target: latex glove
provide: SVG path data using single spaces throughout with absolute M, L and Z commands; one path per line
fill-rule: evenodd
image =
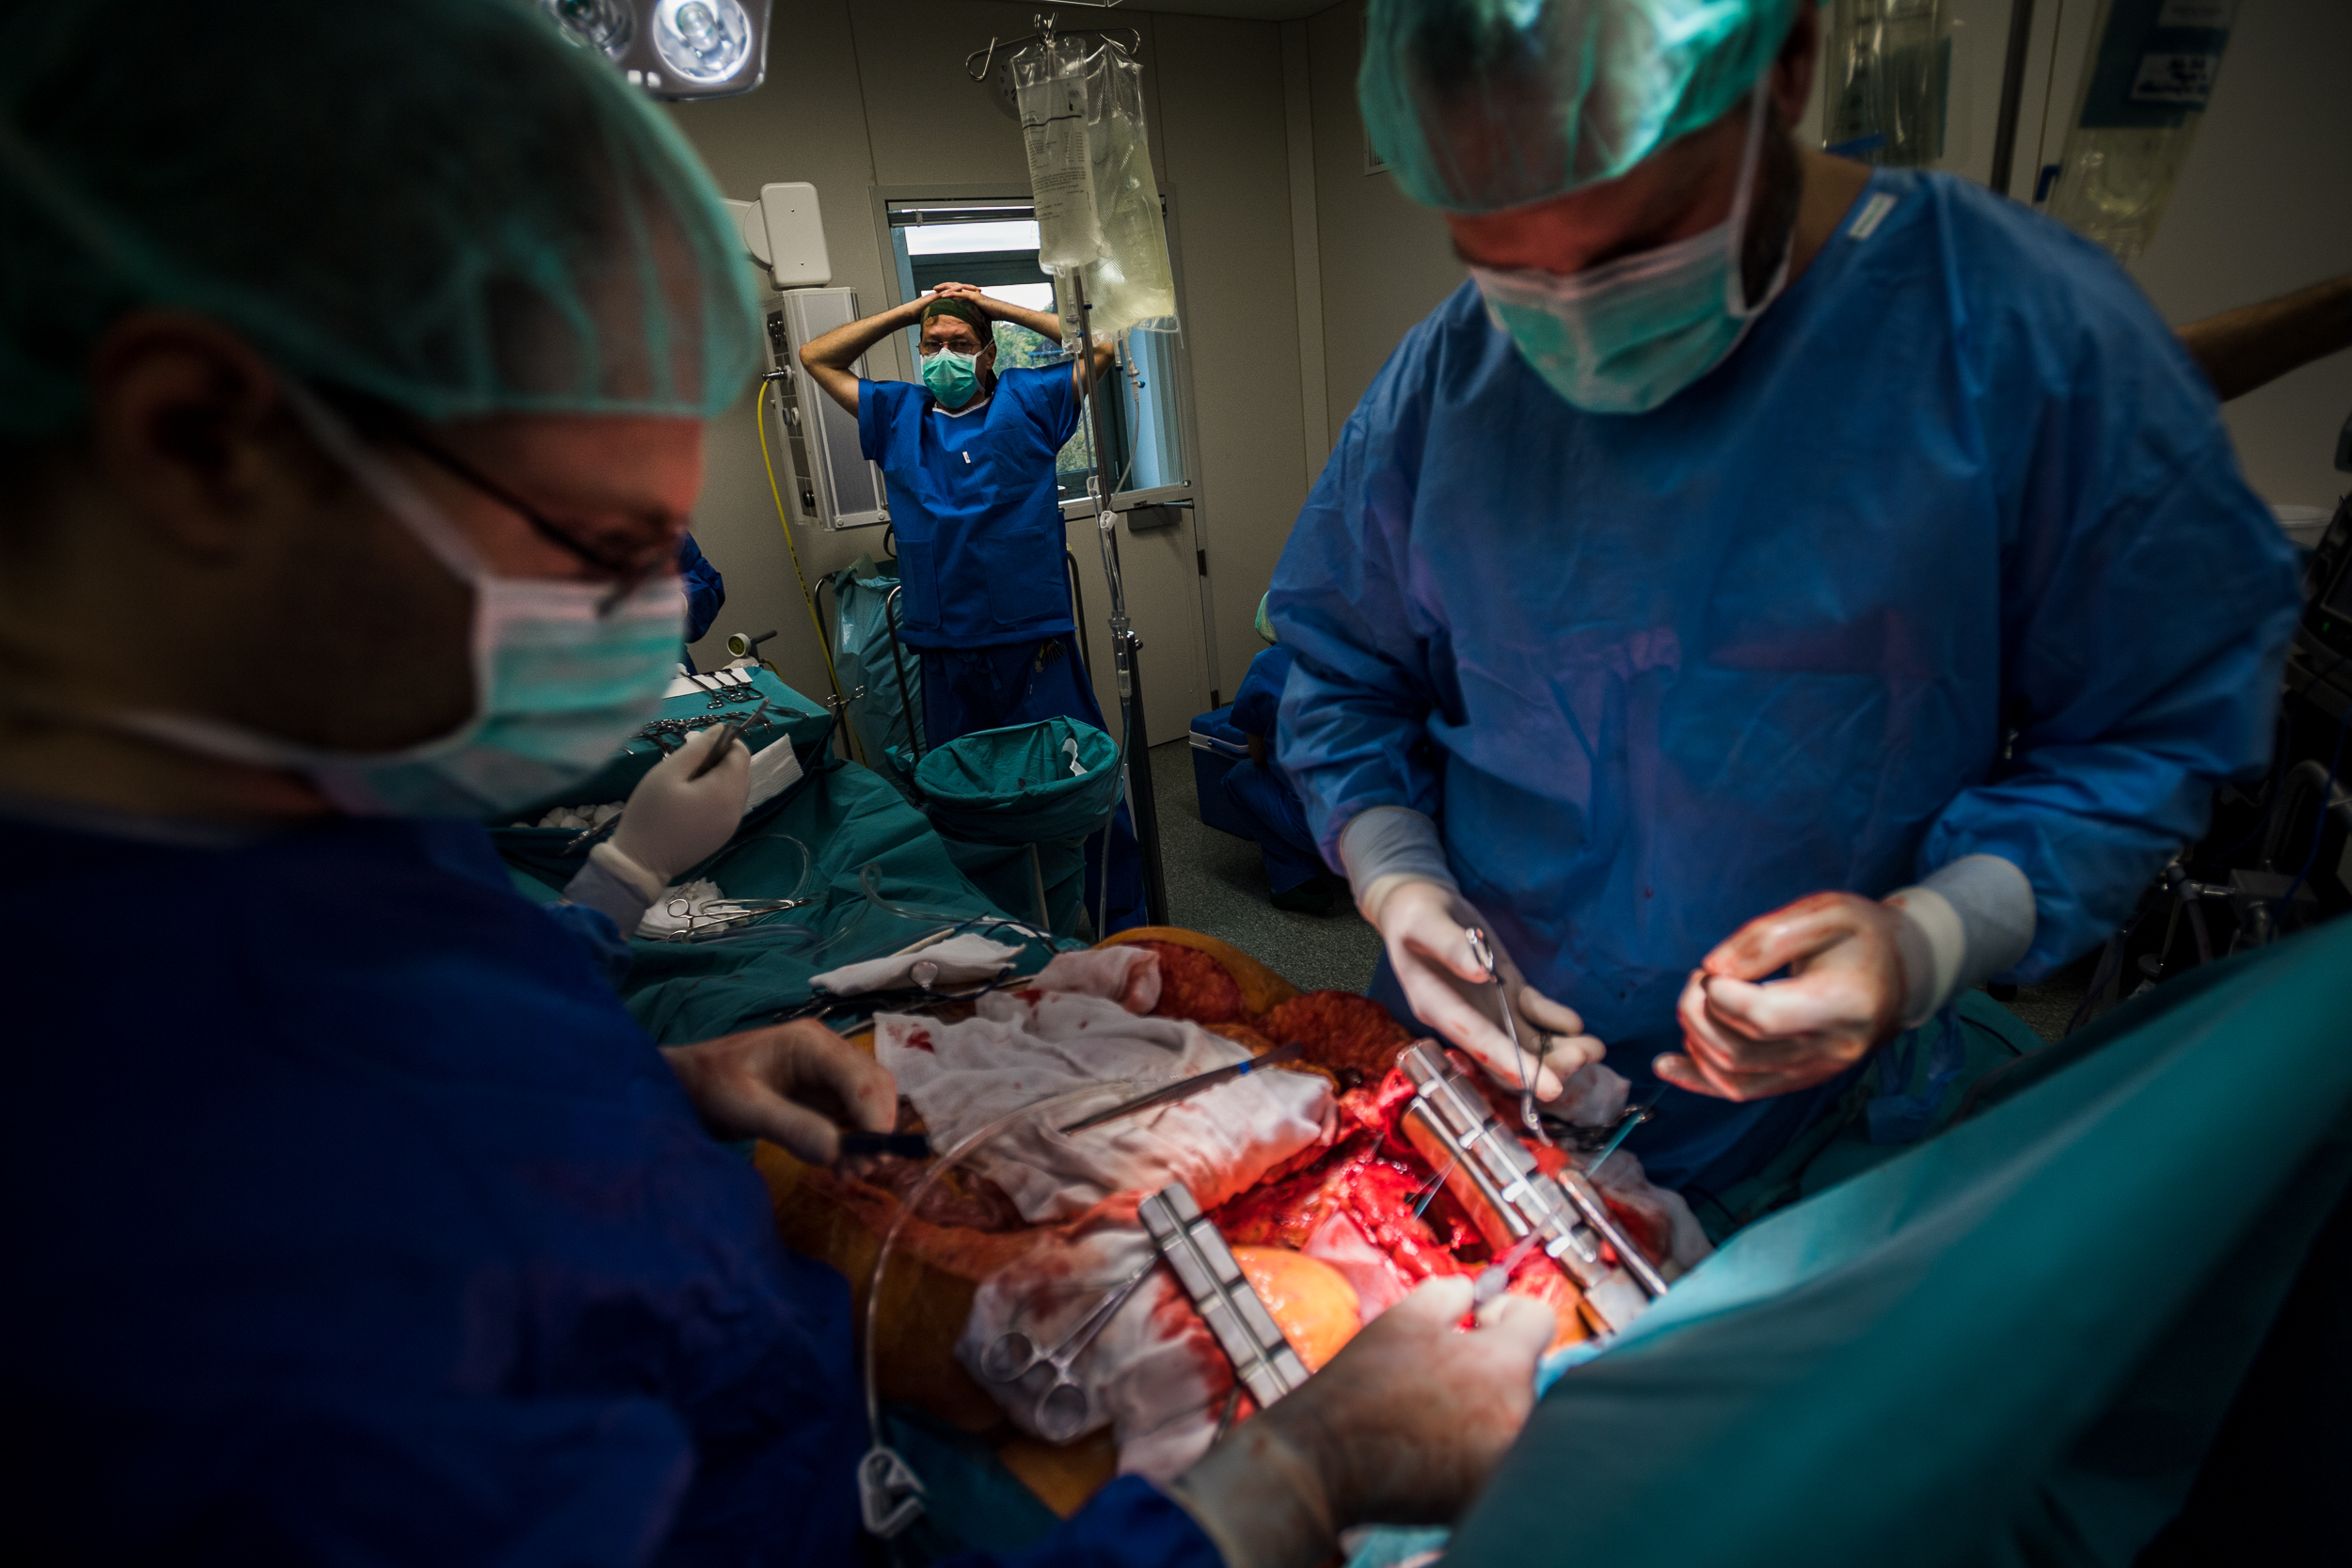
M 818 1022 L 803 1020 L 662 1051 L 707 1127 L 720 1139 L 756 1137 L 771 1141 L 809 1164 L 831 1165 L 840 1158 L 839 1132 L 843 1126 L 876 1132 L 889 1132 L 896 1123 L 898 1098 L 893 1076 L 875 1060 Z
M 1475 1058 L 1499 1084 L 1515 1092 L 1530 1082 L 1539 1101 L 1557 1100 L 1567 1078 L 1605 1053 L 1601 1042 L 1586 1033 L 1579 1014 L 1529 987 L 1482 915 L 1457 893 L 1428 881 L 1404 880 L 1382 889 L 1368 914 L 1380 933 L 1390 962 L 1416 1016 Z M 1503 1030 L 1495 989 L 1471 956 L 1466 930 L 1473 925 L 1485 931 L 1495 956 L 1502 993 L 1514 1001 L 1521 1049 L 1515 1051 Z
M 1741 1101 L 1808 1088 L 1834 1077 L 1899 1033 L 1908 980 L 1899 945 L 1899 910 L 1858 895 L 1823 892 L 1751 921 L 1708 955 L 1686 987 L 1677 1008 L 1687 1053 L 1659 1055 L 1652 1067 L 1661 1081 L 1692 1092 Z M 1764 977 L 1787 967 L 1790 977 L 1766 983 Z
M 1558 1329 L 1549 1307 L 1507 1293 L 1482 1309 L 1473 1330 L 1458 1328 L 1471 1303 L 1471 1281 L 1452 1275 L 1424 1283 L 1359 1333 L 1319 1374 L 1249 1420 L 1174 1481 L 1169 1492 L 1202 1525 L 1231 1568 L 1305 1568 L 1329 1556 L 1341 1530 L 1364 1523 L 1450 1523 L 1478 1492 L 1533 1409 L 1534 1367 Z
M 713 725 L 695 732 L 644 775 L 630 795 L 607 847 L 631 868 L 642 870 L 652 881 L 649 902 L 682 873 L 717 851 L 732 837 L 742 816 L 749 790 L 750 752 L 724 725 Z M 700 778 L 691 777 L 722 740 L 729 750 L 716 767 Z

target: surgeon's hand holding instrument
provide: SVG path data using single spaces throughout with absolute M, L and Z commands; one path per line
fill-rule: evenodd
M 1556 1100 L 1568 1077 L 1603 1054 L 1602 1043 L 1586 1033 L 1580 1015 L 1528 986 L 1506 952 L 1486 936 L 1486 921 L 1459 894 L 1430 881 L 1406 879 L 1385 888 L 1367 916 L 1381 934 L 1387 958 L 1419 1020 L 1478 1060 L 1496 1080 L 1539 1102 Z M 1540 1057 L 1520 1045 L 1527 1034 L 1539 1034 Z M 1489 998 L 1502 1008 L 1501 1025 L 1484 1004 Z M 1472 930 L 1479 931 L 1485 962 L 1470 942 Z

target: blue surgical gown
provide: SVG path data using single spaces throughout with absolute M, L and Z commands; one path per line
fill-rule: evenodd
M 1646 1088 L 1655 1053 L 1678 1048 L 1675 999 L 1699 959 L 1745 921 L 1823 888 L 1880 896 L 1966 854 L 2008 857 L 2032 882 L 2040 924 L 2014 980 L 2039 977 L 2103 938 L 2171 850 L 2201 832 L 2216 784 L 2261 765 L 2298 596 L 2292 550 L 2240 475 L 2209 384 L 2107 256 L 2025 209 L 1955 179 L 1880 170 L 1815 260 L 1723 365 L 1649 415 L 1602 417 L 1569 406 L 1524 362 L 1467 283 L 1405 339 L 1353 413 L 1290 538 L 1270 594 L 1273 623 L 1296 659 L 1283 700 L 1279 755 L 1328 854 L 1352 816 L 1385 804 L 1436 816 L 1454 873 L 1536 986 L 1580 1011 L 1616 1069 Z M 1719 1186 L 1771 1153 L 1743 1135 L 1788 1104 L 1735 1105 L 1673 1091 L 1634 1145 L 1663 1181 Z
M 482 830 L 470 824 L 340 820 L 254 835 L 67 819 L 0 804 L 0 938 L 10 957 L 10 1085 L 0 1101 L 0 1194 L 10 1279 L 0 1312 L 0 1386 L 13 1439 L 0 1494 L 19 1561 L 401 1564 L 854 1563 L 860 1557 L 852 1470 L 866 1443 L 842 1278 L 778 1245 L 764 1183 L 702 1129 L 667 1065 L 570 940 L 513 891 Z M 1215 1568 L 1215 1549 L 1171 1501 L 1127 1481 L 1021 1560 Z M 58 889 L 98 890 L 115 914 L 96 924 L 72 916 Z
M 917 648 L 965 648 L 1030 642 L 1073 630 L 1056 469 L 1057 452 L 1078 427 L 1079 404 L 1069 366 L 1004 370 L 984 406 L 950 413 L 919 383 L 861 380 L 858 417 L 863 451 L 882 467 L 887 482 L 902 585 L 903 640 Z

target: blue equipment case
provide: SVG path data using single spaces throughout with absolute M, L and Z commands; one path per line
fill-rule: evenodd
M 1229 722 L 1232 707 L 1230 704 L 1196 717 L 1190 724 L 1189 736 L 1200 819 L 1205 825 L 1255 843 L 1256 826 L 1230 802 L 1221 785 L 1225 775 L 1237 764 L 1248 759 L 1247 736 Z

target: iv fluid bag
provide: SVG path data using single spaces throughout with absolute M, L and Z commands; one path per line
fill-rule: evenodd
M 1049 47 L 1032 44 L 1015 55 L 1013 70 L 1040 227 L 1040 269 L 1057 276 L 1057 307 L 1065 324 L 1064 341 L 1075 341 L 1073 282 L 1083 282 L 1093 332 L 1101 337 L 1128 329 L 1176 331 L 1174 291 L 1160 198 L 1151 163 L 1139 64 L 1114 46 L 1097 40 L 1090 51 L 1069 40 L 1057 40 Z
M 2097 41 L 2086 61 L 2047 212 L 2128 263 L 2150 245 L 2191 147 L 2216 80 L 2233 18 L 2235 0 L 2103 0 L 2091 34 Z
M 1011 70 L 1040 232 L 1040 266 L 1046 271 L 1087 264 L 1103 255 L 1103 236 L 1095 207 L 1093 178 L 1088 146 L 1086 55 L 1074 40 L 1061 40 L 1023 48 L 1011 59 Z
M 1140 64 L 1107 46 L 1098 53 L 1098 74 L 1091 78 L 1089 96 L 1089 147 L 1104 255 L 1085 272 L 1095 331 L 1110 333 L 1131 328 L 1175 331 L 1176 308 L 1161 199 L 1151 161 L 1145 124 Z
M 1822 64 L 1826 79 L 1824 142 L 1841 155 L 1889 166 L 1925 167 L 1943 156 L 1951 54 L 1951 22 L 1945 0 L 1830 0 Z

